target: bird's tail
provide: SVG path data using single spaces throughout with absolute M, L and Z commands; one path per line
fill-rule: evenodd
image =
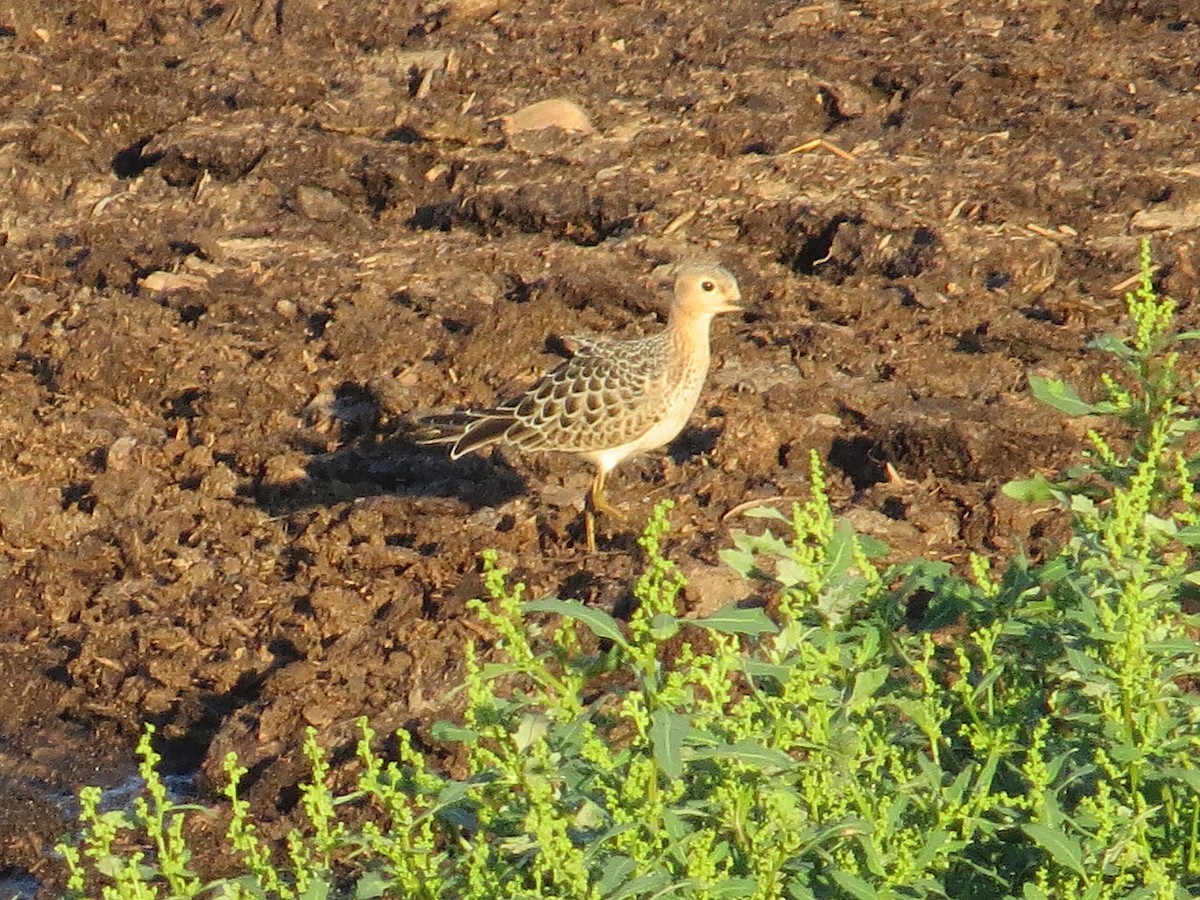
M 481 410 L 414 416 L 409 419 L 408 436 L 413 442 L 420 445 L 453 445 L 450 455 L 453 460 L 469 452 L 480 449 L 503 438 L 506 431 L 512 423 L 510 414 L 504 411 Z
M 457 442 L 477 419 L 465 412 L 442 414 L 418 415 L 409 418 L 407 424 L 407 435 L 415 444 L 425 445 L 448 444 Z

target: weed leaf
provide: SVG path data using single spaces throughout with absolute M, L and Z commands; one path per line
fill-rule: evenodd
M 681 777 L 683 771 L 682 750 L 684 736 L 690 727 L 688 716 L 659 709 L 652 714 L 649 735 L 655 760 L 661 770 L 668 778 L 675 779 Z
M 323 879 L 315 879 L 303 893 L 299 895 L 299 900 L 327 900 L 331 895 L 331 886 Z
M 709 616 L 697 619 L 685 619 L 689 624 L 722 634 L 742 634 L 754 636 L 765 633 L 777 633 L 778 629 L 762 608 L 740 608 L 731 603 Z
M 598 636 L 612 641 L 622 647 L 628 646 L 626 640 L 616 620 L 604 611 L 575 602 L 566 601 L 555 598 L 545 598 L 523 604 L 523 609 L 532 612 L 553 613 L 582 623 Z
M 879 895 L 865 880 L 849 872 L 843 870 L 839 870 L 834 872 L 832 877 L 847 894 L 857 900 L 875 900 Z
M 755 556 L 751 551 L 744 549 L 726 548 L 718 552 L 718 558 L 732 569 L 740 576 L 748 579 L 755 568 Z
M 860 672 L 856 675 L 852 692 L 847 704 L 850 709 L 856 711 L 866 708 L 879 689 L 886 681 L 890 671 L 888 667 L 878 667 Z
M 1079 396 L 1074 387 L 1064 381 L 1037 376 L 1030 376 L 1029 380 L 1031 391 L 1037 399 L 1070 416 L 1087 415 L 1095 414 L 1100 411 L 1097 406 L 1086 402 Z
M 770 519 L 785 522 L 791 522 L 781 511 L 774 507 L 764 505 L 755 507 L 745 511 L 744 514 L 747 518 L 757 518 Z
M 467 744 L 474 742 L 478 736 L 477 732 L 472 729 L 460 726 L 444 720 L 439 720 L 432 725 L 431 736 L 438 741 Z
M 666 873 L 644 874 L 621 885 L 617 892 L 606 896 L 608 900 L 623 900 L 627 898 L 660 895 L 670 883 L 670 878 Z
M 634 872 L 636 865 L 633 859 L 625 855 L 616 855 L 608 859 L 601 872 L 596 887 L 601 897 L 608 897 L 628 883 L 630 875 Z M 623 892 L 613 896 L 625 896 Z
M 758 885 L 754 879 L 741 877 L 723 879 L 718 887 L 712 891 L 711 896 L 717 900 L 734 900 L 738 898 L 756 896 L 758 891 Z
M 693 758 L 707 759 L 720 758 L 735 759 L 751 767 L 762 770 L 786 770 L 794 767 L 795 761 L 787 754 L 779 750 L 765 747 L 751 739 L 745 739 L 735 743 L 695 750 L 692 754 Z
M 1161 775 L 1165 778 L 1170 778 L 1186 784 L 1196 794 L 1200 795 L 1200 771 L 1192 769 L 1187 769 L 1177 766 L 1166 766 L 1161 771 Z
M 368 871 L 358 879 L 355 885 L 354 896 L 355 900 L 373 900 L 384 895 L 393 886 L 379 871 Z
M 1013 480 L 1004 484 L 1001 489 L 1004 495 L 1013 499 L 1026 502 L 1044 502 L 1054 498 L 1056 489 L 1042 474 L 1037 473 L 1030 478 Z
M 1086 875 L 1082 860 L 1082 851 L 1078 841 L 1060 829 L 1041 823 L 1031 823 L 1023 826 L 1024 832 L 1031 838 L 1060 865 L 1073 871 L 1082 877 Z

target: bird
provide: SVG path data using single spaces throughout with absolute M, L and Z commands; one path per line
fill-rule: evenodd
M 710 364 L 710 329 L 716 315 L 743 311 L 737 278 L 720 264 L 690 263 L 678 266 L 666 326 L 659 332 L 637 339 L 570 338 L 574 354 L 534 383 L 523 395 L 488 408 L 416 417 L 415 444 L 451 446 L 449 456 L 453 460 L 491 445 L 510 446 L 521 450 L 558 451 L 576 455 L 592 463 L 594 474 L 585 502 L 585 536 L 588 553 L 596 553 L 595 513 L 622 520 L 626 517 L 606 501 L 605 486 L 608 474 L 627 458 L 665 446 L 684 429 L 698 401 Z

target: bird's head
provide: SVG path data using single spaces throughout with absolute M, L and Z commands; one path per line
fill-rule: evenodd
M 678 270 L 675 281 L 672 311 L 685 316 L 710 318 L 720 313 L 741 311 L 741 293 L 735 277 L 726 269 L 717 265 L 687 265 Z

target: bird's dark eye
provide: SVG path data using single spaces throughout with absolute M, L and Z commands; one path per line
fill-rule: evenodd
M 711 292 L 715 289 L 715 285 L 713 281 L 709 280 L 706 280 L 701 283 L 701 287 L 703 291 L 707 292 Z

